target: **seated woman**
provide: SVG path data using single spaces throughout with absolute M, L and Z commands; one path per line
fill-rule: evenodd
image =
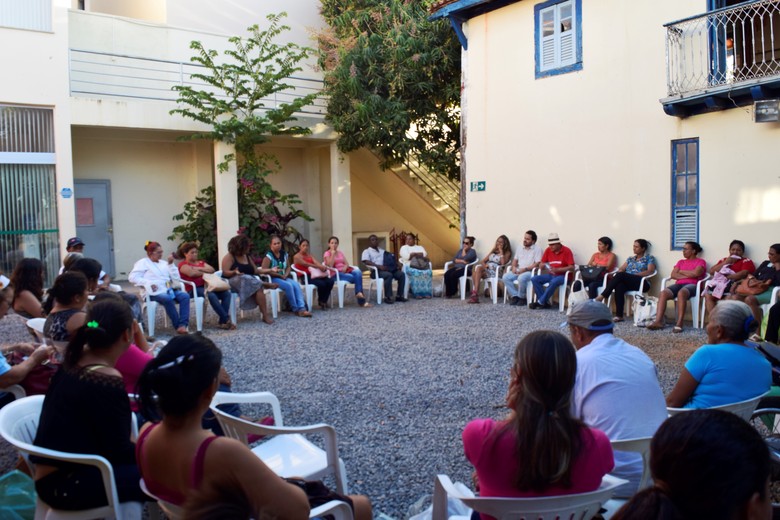
M 308 239 L 303 239 L 300 244 L 298 252 L 294 255 L 293 260 L 296 269 L 306 272 L 308 276 L 309 283 L 317 287 L 318 300 L 318 304 L 321 310 L 327 310 L 329 307 L 329 298 L 335 282 L 335 275 L 331 276 L 331 272 L 328 267 L 317 261 L 310 255 L 310 243 Z M 304 277 L 300 277 L 301 281 Z
M 473 248 L 475 241 L 475 237 L 471 236 L 467 236 L 464 240 L 462 249 L 458 251 L 448 269 L 444 274 L 444 285 L 445 287 L 444 296 L 448 298 L 454 297 L 458 293 L 459 278 L 463 276 L 466 265 L 471 263 L 477 260 L 477 255 Z M 473 270 L 470 266 L 467 275 L 472 275 Z
M 494 278 L 500 267 L 506 265 L 511 262 L 512 256 L 511 246 L 509 240 L 505 235 L 501 235 L 497 239 L 492 251 L 478 263 L 474 267 L 472 274 L 472 289 L 469 303 L 479 303 L 479 299 L 478 290 L 480 281 L 484 278 Z
M 624 318 L 625 293 L 629 291 L 635 291 L 639 290 L 642 278 L 651 274 L 656 271 L 656 259 L 647 252 L 651 244 L 646 239 L 636 239 L 633 244 L 633 250 L 634 256 L 628 257 L 616 274 L 610 277 L 603 292 L 594 299 L 598 301 L 604 301 L 615 291 L 615 316 L 612 321 L 621 322 Z M 645 290 L 649 290 L 649 280 L 644 285 Z
M 603 274 L 596 279 L 583 281 L 588 292 L 589 298 L 593 299 L 598 296 L 598 288 L 602 287 L 604 275 L 614 270 L 617 264 L 617 257 L 612 251 L 613 242 L 609 237 L 604 236 L 598 239 L 597 246 L 597 251 L 591 257 L 587 264 L 588 266 L 605 268 Z
M 764 282 L 765 289 L 760 293 L 755 295 L 745 295 L 736 293 L 733 291 L 728 298 L 743 301 L 750 307 L 754 317 L 757 322 L 761 323 L 763 319 L 763 313 L 760 305 L 770 304 L 773 288 L 780 285 L 780 243 L 769 246 L 768 259 L 761 263 L 754 273 L 755 281 Z M 739 291 L 738 287 L 735 291 Z
M 677 298 L 676 308 L 677 314 L 676 322 L 672 332 L 679 333 L 683 331 L 683 322 L 687 306 L 688 299 L 696 293 L 696 283 L 706 276 L 706 261 L 696 256 L 703 250 L 697 242 L 690 241 L 684 243 L 683 252 L 684 258 L 678 261 L 672 271 L 670 277 L 676 282 L 672 285 L 665 288 L 660 292 L 655 321 L 646 328 L 650 330 L 659 330 L 665 327 L 665 312 L 668 301 Z
M 39 260 L 35 258 L 24 258 L 18 262 L 10 278 L 10 284 L 14 289 L 11 306 L 15 313 L 27 319 L 44 317 L 42 306 L 43 290 L 43 263 Z
M 88 302 L 88 280 L 81 272 L 69 271 L 58 276 L 48 294 L 47 305 L 51 299 L 51 308 L 44 325 L 44 335 L 56 343 L 66 343 L 70 341 L 84 324 L 86 315 L 86 306 Z
M 738 240 L 733 240 L 729 246 L 729 256 L 722 259 L 710 268 L 709 273 L 713 277 L 705 285 L 705 290 L 704 294 L 706 314 L 710 314 L 715 305 L 722 299 L 727 297 L 734 283 L 745 278 L 755 271 L 755 266 L 751 259 L 744 257 L 745 249 L 744 241 Z
M 204 261 L 198 259 L 198 244 L 194 242 L 184 242 L 179 249 L 179 254 L 185 259 L 178 264 L 179 274 L 183 280 L 194 283 L 198 297 L 204 297 L 205 289 L 204 274 L 213 274 L 216 270 Z M 233 330 L 237 327 L 230 322 L 230 307 L 232 295 L 229 290 L 216 292 L 208 291 L 208 300 L 212 309 L 218 314 L 218 328 L 226 330 Z M 186 285 L 189 294 L 193 287 Z
M 268 311 L 264 288 L 277 288 L 276 284 L 263 283 L 257 276 L 261 271 L 254 263 L 249 254 L 251 243 L 246 235 L 238 235 L 230 239 L 228 246 L 228 252 L 222 260 L 221 264 L 223 277 L 227 278 L 232 292 L 236 292 L 239 296 L 239 306 L 241 310 L 249 310 L 259 307 L 263 321 L 267 324 L 273 324 L 274 320 Z
M 140 474 L 135 463 L 134 445 L 130 438 L 131 418 L 130 403 L 120 374 L 114 367 L 116 359 L 126 351 L 131 341 L 133 319 L 129 307 L 123 302 L 106 301 L 93 304 L 87 313 L 86 323 L 67 346 L 64 365 L 52 379 L 50 389 L 45 398 L 34 444 L 45 448 L 74 453 L 90 453 L 105 457 L 112 465 L 120 502 L 142 502 L 148 500 L 139 487 Z M 92 466 L 75 466 L 39 457 L 30 457 L 36 464 L 34 479 L 38 496 L 43 502 L 55 508 L 69 510 L 94 508 L 106 504 L 101 475 L 98 469 Z
M 748 306 L 742 302 L 728 300 L 720 303 L 714 308 L 706 328 L 708 343 L 699 348 L 686 362 L 678 380 L 666 400 L 669 407 L 698 408 L 706 408 L 738 402 L 755 397 L 769 390 L 771 383 L 771 366 L 768 360 L 751 345 L 744 343 L 758 326 Z
M 771 306 L 769 310 L 765 335 L 764 339 L 776 345 L 779 343 L 778 338 L 780 327 L 780 301 Z
M 269 274 L 284 292 L 293 312 L 300 317 L 310 317 L 313 315 L 306 309 L 306 305 L 301 286 L 293 280 L 290 274 L 291 268 L 289 261 L 287 252 L 283 250 L 281 239 L 278 235 L 272 235 L 271 238 L 270 250 L 263 259 L 261 269 L 262 274 Z
M 770 490 L 770 453 L 760 435 L 746 421 L 731 413 L 718 410 L 696 410 L 671 417 L 661 425 L 651 441 L 649 465 L 654 485 L 639 492 L 613 516 L 613 520 L 735 520 L 767 520 L 773 517 Z
M 190 314 L 190 296 L 185 292 L 180 290 L 180 286 L 176 281 L 179 275 L 176 267 L 173 263 L 173 257 L 169 256 L 167 263 L 162 260 L 163 250 L 159 242 L 149 241 L 144 248 L 148 256 L 136 262 L 132 270 L 128 276 L 128 280 L 135 285 L 142 286 L 149 295 L 151 300 L 163 305 L 178 334 L 187 334 Z M 176 303 L 180 304 L 177 312 Z
M 410 291 L 415 298 L 419 299 L 432 297 L 432 270 L 427 267 L 423 269 L 411 267 L 412 259 L 417 258 L 421 259 L 426 264 L 428 264 L 427 253 L 423 246 L 417 245 L 413 234 L 409 233 L 406 236 L 404 245 L 400 248 L 399 255 L 403 268 L 409 279 Z
M 588 427 L 572 415 L 572 391 L 576 374 L 576 351 L 568 338 L 555 331 L 536 331 L 525 336 L 516 346 L 507 399 L 510 414 L 506 420 L 497 422 L 492 419 L 478 419 L 470 422 L 462 433 L 465 455 L 475 468 L 479 491 L 482 497 L 527 497 L 572 494 L 592 491 L 598 488 L 604 475 L 614 468 L 613 453 L 609 440 L 603 432 Z
M 367 303 L 362 288 L 362 272 L 358 269 L 356 269 L 349 265 L 345 256 L 338 248 L 339 244 L 339 239 L 334 236 L 330 236 L 328 243 L 328 250 L 324 251 L 323 261 L 326 266 L 336 269 L 339 273 L 339 279 L 354 284 L 356 301 L 360 307 L 371 307 L 371 304 Z
M 180 506 L 198 499 L 201 494 L 226 485 L 239 491 L 250 503 L 253 516 L 259 518 L 308 519 L 309 507 L 306 494 L 297 486 L 277 476 L 241 442 L 233 439 L 214 436 L 200 426 L 200 419 L 208 409 L 218 385 L 217 376 L 220 369 L 222 354 L 212 341 L 202 336 L 189 336 L 173 338 L 146 368 L 139 382 L 139 394 L 142 410 L 148 417 L 161 417 L 161 422 L 145 426 L 139 436 L 137 458 L 146 485 L 150 492 L 167 501 Z M 357 518 L 366 520 L 371 518 L 370 502 L 364 497 L 352 496 L 351 501 Z M 260 516 L 261 511 L 269 516 Z

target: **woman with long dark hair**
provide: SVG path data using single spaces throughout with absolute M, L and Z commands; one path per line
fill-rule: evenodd
M 10 278 L 10 283 L 14 290 L 11 306 L 15 313 L 20 315 L 27 319 L 34 318 L 39 318 L 44 316 L 42 306 L 44 275 L 43 270 L 43 264 L 39 259 L 33 258 L 24 258 L 18 262 Z
M 90 453 L 105 457 L 112 465 L 120 502 L 142 502 L 148 499 L 140 490 L 139 481 L 140 475 L 134 458 L 134 444 L 131 440 L 131 415 L 130 404 L 121 375 L 114 366 L 117 360 L 127 349 L 131 342 L 133 319 L 129 306 L 122 301 L 108 300 L 93 304 L 87 314 L 85 323 L 67 347 L 63 366 L 52 379 L 51 385 L 44 401 L 34 445 L 61 451 L 76 453 Z M 36 491 L 44 502 L 57 509 L 78 510 L 99 507 L 106 504 L 101 475 L 97 467 L 66 464 L 35 456 L 36 469 L 35 473 Z
M 639 492 L 613 516 L 614 520 L 768 520 L 773 517 L 769 486 L 770 466 L 770 453 L 760 436 L 746 421 L 731 413 L 718 410 L 694 410 L 671 417 L 662 424 L 654 436 L 650 448 L 650 468 L 654 485 Z
M 656 260 L 648 251 L 651 243 L 644 239 L 636 239 L 633 244 L 633 256 L 628 257 L 615 275 L 610 277 L 603 292 L 594 299 L 601 302 L 609 298 L 613 291 L 615 292 L 615 316 L 612 321 L 620 322 L 624 321 L 625 292 L 636 291 L 640 289 L 642 278 L 651 274 L 656 271 Z M 650 285 L 644 285 L 644 291 L 648 290 Z
M 516 346 L 507 399 L 510 414 L 506 420 L 497 422 L 491 419 L 478 419 L 470 422 L 463 431 L 464 454 L 474 466 L 481 497 L 520 497 L 547 496 L 588 492 L 598 488 L 604 475 L 613 469 L 614 463 L 610 442 L 604 433 L 586 426 L 571 414 L 571 397 L 576 374 L 576 355 L 574 347 L 568 338 L 555 331 L 536 331 L 525 336 Z

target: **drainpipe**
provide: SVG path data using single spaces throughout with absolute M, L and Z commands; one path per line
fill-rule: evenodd
M 460 240 L 461 245 L 467 235 L 466 210 L 467 162 L 467 97 L 467 51 L 462 46 L 461 51 L 461 96 L 460 115 L 461 119 L 460 126 L 460 138 L 461 142 L 460 153 Z

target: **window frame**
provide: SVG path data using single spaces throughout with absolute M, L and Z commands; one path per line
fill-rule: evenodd
M 581 0 L 548 0 L 534 5 L 534 33 L 535 43 L 534 47 L 535 57 L 535 75 L 537 79 L 582 70 L 583 66 L 582 49 L 582 17 Z M 556 20 L 563 4 L 571 4 L 574 36 L 573 49 L 575 58 L 573 63 L 568 63 L 564 65 L 558 65 L 542 70 L 542 64 L 542 28 L 541 21 L 542 11 L 546 11 L 551 8 L 555 8 L 555 14 Z M 554 36 L 556 51 L 556 62 L 560 62 L 560 49 L 561 33 L 556 32 Z
M 700 142 L 699 137 L 671 140 L 671 160 L 670 169 L 671 173 L 670 222 L 671 226 L 670 245 L 670 250 L 682 250 L 685 241 L 694 241 L 699 242 L 699 230 L 701 209 L 700 204 Z M 678 239 L 678 223 L 677 212 L 681 211 L 695 211 L 695 229 L 694 236 L 684 235 Z M 685 199 L 684 204 L 677 206 L 677 182 L 679 177 L 683 177 L 685 181 Z M 677 149 L 680 144 L 685 144 L 684 171 L 677 171 L 678 154 Z M 688 194 L 689 190 L 689 182 L 690 178 L 695 178 L 695 204 L 689 204 Z M 690 160 L 689 151 L 691 143 L 695 145 L 695 171 L 689 171 Z

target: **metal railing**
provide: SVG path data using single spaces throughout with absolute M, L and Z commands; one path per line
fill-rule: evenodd
M 445 176 L 431 171 L 418 163 L 414 156 L 411 155 L 404 160 L 404 164 L 413 175 L 436 196 L 445 204 L 457 214 L 459 214 L 460 188 L 459 184 Z
M 207 68 L 193 63 L 75 49 L 70 49 L 69 58 L 71 96 L 88 96 L 128 98 L 167 101 L 177 101 L 178 93 L 171 89 L 175 86 L 188 86 L 209 91 L 219 95 L 220 91 L 192 76 L 206 73 Z M 286 81 L 292 88 L 277 93 L 263 101 L 267 108 L 277 108 L 279 104 L 292 102 L 294 99 L 322 91 L 323 84 L 322 80 L 298 77 L 289 77 Z M 318 95 L 314 102 L 302 109 L 301 113 L 322 115 L 326 113 L 327 103 L 323 95 Z
M 719 87 L 780 75 L 780 0 L 761 0 L 721 9 L 667 24 L 666 51 L 668 96 L 675 96 L 696 93 Z

